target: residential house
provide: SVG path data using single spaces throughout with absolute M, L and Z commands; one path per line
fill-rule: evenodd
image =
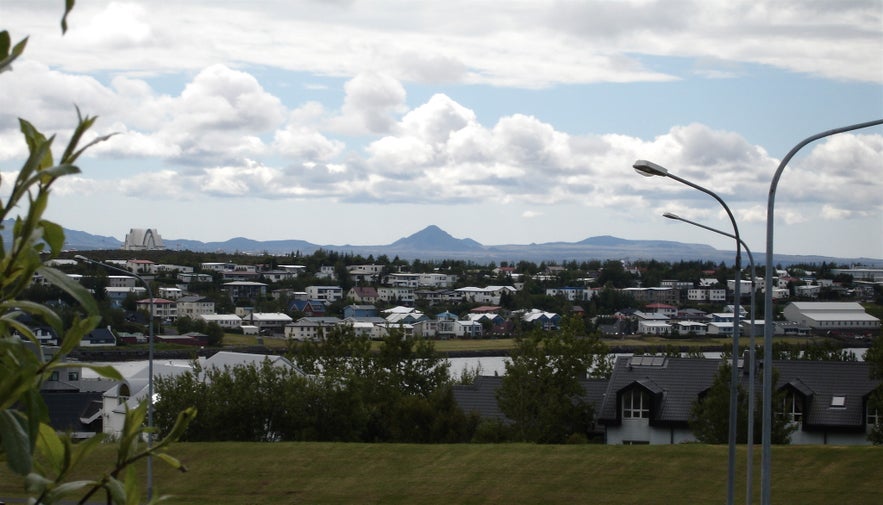
M 136 303 L 139 310 L 143 310 L 151 314 L 152 317 L 164 320 L 175 320 L 177 317 L 177 304 L 173 301 L 161 298 L 149 298 L 138 300 Z
M 555 297 L 560 296 L 572 302 L 583 301 L 587 301 L 598 295 L 599 290 L 592 288 L 575 286 L 566 286 L 559 288 L 546 288 L 546 295 L 548 296 Z
M 524 322 L 541 328 L 544 330 L 553 330 L 558 329 L 561 320 L 561 316 L 555 313 L 548 312 L 537 309 L 532 309 L 522 314 L 521 318 Z
M 158 295 L 159 297 L 171 300 L 176 300 L 180 298 L 184 295 L 183 290 L 177 287 L 158 287 Z
M 377 288 L 379 300 L 388 303 L 394 303 L 408 305 L 413 305 L 416 300 L 415 292 L 414 288 L 398 286 L 389 287 L 384 286 Z
M 656 356 L 624 356 L 616 359 L 601 408 L 597 410 L 598 420 L 605 428 L 607 444 L 671 444 L 696 441 L 689 427 L 690 413 L 694 403 L 707 393 L 723 360 Z M 774 388 L 782 394 L 782 402 L 775 406 L 778 416 L 787 416 L 795 428 L 790 438 L 792 444 L 868 444 L 867 433 L 880 414 L 868 408 L 868 398 L 881 381 L 870 378 L 868 362 L 856 362 L 791 360 L 773 360 L 773 366 L 779 378 Z M 748 372 L 743 367 L 738 376 L 747 390 Z M 759 382 L 754 391 L 761 391 Z M 755 381 L 761 380 L 756 373 Z
M 113 306 L 117 307 L 121 306 L 128 296 L 140 297 L 147 294 L 146 288 L 141 286 L 135 287 L 105 287 L 105 293 Z
M 458 277 L 453 274 L 436 273 L 420 273 L 418 279 L 418 286 L 422 287 L 437 288 L 451 288 L 457 281 Z
M 261 313 L 252 311 L 242 316 L 243 325 L 256 326 L 261 334 L 265 334 L 284 333 L 284 328 L 294 320 L 285 313 Z
M 343 289 L 339 286 L 320 286 L 315 285 L 311 286 L 307 286 L 305 290 L 308 296 L 312 300 L 319 300 L 329 304 L 342 299 L 343 297 Z
M 213 281 L 213 278 L 210 274 L 206 273 L 179 272 L 177 275 L 178 280 L 185 284 L 200 283 L 209 283 Z
M 132 288 L 136 286 L 138 282 L 136 278 L 132 276 L 122 275 L 107 275 L 107 287 L 128 288 Z
M 373 264 L 367 264 L 365 265 L 351 265 L 347 267 L 347 270 L 351 280 L 356 283 L 361 283 L 372 284 L 378 281 L 385 265 Z
M 702 336 L 706 335 L 707 329 L 707 324 L 702 322 L 687 320 L 682 320 L 674 323 L 673 328 L 677 330 L 680 335 L 689 335 Z
M 194 295 L 190 295 L 179 298 L 176 302 L 177 306 L 177 317 L 187 317 L 194 319 L 203 314 L 215 314 L 215 303 L 210 298 Z
M 351 299 L 354 303 L 361 304 L 371 304 L 376 303 L 379 299 L 379 297 L 377 289 L 373 287 L 369 287 L 355 286 L 349 290 L 346 296 L 347 299 Z
M 674 305 L 678 304 L 680 295 L 678 290 L 671 288 L 656 287 L 642 288 L 635 287 L 633 288 L 624 288 L 620 291 L 631 296 L 638 302 L 643 303 L 662 303 Z
M 453 290 L 459 294 L 464 301 L 475 303 L 499 305 L 504 293 L 511 294 L 518 292 L 514 286 L 504 286 L 490 285 L 483 288 L 473 287 L 464 287 Z
M 233 303 L 238 305 L 242 303 L 253 303 L 259 299 L 266 297 L 267 291 L 267 284 L 259 282 L 247 281 L 234 281 L 232 282 L 227 282 L 223 284 L 224 289 L 227 293 Z
M 239 328 L 242 324 L 242 318 L 235 314 L 200 314 L 196 317 L 203 320 L 207 323 L 215 323 L 225 329 Z
M 596 412 L 597 420 L 605 429 L 607 444 L 671 444 L 696 441 L 688 423 L 693 402 L 710 387 L 721 363 L 721 360 L 676 358 L 661 356 L 623 356 L 616 359 L 601 407 Z
M 289 304 L 288 311 L 291 312 L 298 312 L 310 317 L 320 317 L 325 315 L 327 311 L 327 307 L 323 301 L 319 300 L 307 300 L 295 299 Z
M 341 318 L 333 317 L 303 317 L 292 323 L 286 324 L 284 334 L 287 339 L 302 341 L 314 341 L 319 339 L 324 333 L 342 322 Z
M 109 326 L 105 328 L 96 328 L 84 335 L 79 344 L 80 347 L 114 346 L 117 344 L 116 337 Z
M 644 308 L 646 312 L 658 314 L 671 318 L 676 317 L 678 313 L 678 309 L 676 306 L 667 304 L 659 303 L 650 303 L 652 304 L 647 304 Z

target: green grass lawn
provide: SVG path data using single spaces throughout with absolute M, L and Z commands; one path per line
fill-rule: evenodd
M 485 445 L 481 444 L 435 445 L 308 443 L 253 444 L 241 443 L 192 443 L 175 445 L 170 451 L 190 468 L 186 474 L 177 473 L 155 460 L 155 493 L 174 495 L 169 504 L 438 504 L 613 504 L 721 504 L 726 497 L 727 447 L 690 444 L 667 446 L 539 445 L 523 444 Z M 786 446 L 773 448 L 772 485 L 773 503 L 870 505 L 883 503 L 883 449 L 875 447 Z M 0 471 L 0 499 L 21 497 L 20 488 L 4 466 Z M 736 503 L 745 503 L 745 447 L 739 447 Z M 755 449 L 755 498 L 759 502 L 759 448 Z M 107 447 L 89 465 L 112 459 Z

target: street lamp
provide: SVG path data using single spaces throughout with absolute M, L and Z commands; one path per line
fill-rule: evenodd
M 147 422 L 148 426 L 147 439 L 148 450 L 152 448 L 153 432 L 153 413 L 154 409 L 153 404 L 154 386 L 153 388 L 154 376 L 153 368 L 154 354 L 154 326 L 153 319 L 155 311 L 154 306 L 155 300 L 149 283 L 143 278 L 136 273 L 123 269 L 111 264 L 96 261 L 81 255 L 75 255 L 75 259 L 133 276 L 145 286 L 149 299 L 149 313 L 148 362 L 148 411 Z M 148 452 L 146 461 L 147 497 L 148 501 L 152 500 L 153 487 L 152 454 Z
M 751 274 L 751 285 L 750 316 L 751 324 L 749 330 L 749 376 L 747 440 L 747 464 L 746 503 L 751 504 L 753 493 L 753 456 L 754 434 L 754 419 L 756 352 L 755 335 L 755 293 L 756 271 L 752 253 L 745 242 L 740 239 L 740 243 L 748 255 Z M 662 215 L 669 219 L 680 221 L 735 239 L 735 235 L 690 220 L 669 212 Z
M 734 285 L 734 315 L 731 374 L 730 400 L 729 405 L 728 462 L 727 505 L 733 505 L 734 499 L 735 466 L 736 452 L 737 393 L 739 342 L 739 332 L 741 305 L 741 274 Z M 640 174 L 647 177 L 658 176 L 667 177 L 707 194 L 719 202 L 729 216 L 733 227 L 736 245 L 735 271 L 741 273 L 741 241 L 737 224 L 733 215 L 726 203 L 715 193 L 705 188 L 673 174 L 663 167 L 646 160 L 637 160 L 632 167 Z
M 774 223 L 774 207 L 775 195 L 779 179 L 786 166 L 797 152 L 807 145 L 822 138 L 836 134 L 870 127 L 883 124 L 883 118 L 877 120 L 855 124 L 822 132 L 808 137 L 793 147 L 781 161 L 772 179 L 768 196 L 765 277 L 764 350 L 763 361 L 763 401 L 762 438 L 761 501 L 762 505 L 771 505 L 771 444 L 772 422 L 772 343 L 773 331 L 772 298 L 773 237 Z

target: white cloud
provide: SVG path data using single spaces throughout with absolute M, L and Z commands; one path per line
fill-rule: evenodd
M 327 128 L 338 133 L 351 134 L 381 134 L 389 132 L 395 123 L 395 115 L 405 110 L 404 104 L 406 93 L 400 82 L 387 75 L 371 72 L 361 73 L 346 83 L 345 87 L 346 97 L 340 115 L 328 121 Z
M 201 1 L 170 4 L 159 2 L 90 2 L 76 5 L 63 55 L 56 51 L 58 26 L 47 9 L 34 9 L 30 0 L 8 0 L 4 6 L 4 18 L 36 37 L 31 55 L 51 65 L 78 71 L 164 72 L 200 69 L 214 64 L 271 66 L 326 75 L 352 77 L 370 69 L 406 81 L 482 83 L 529 88 L 571 83 L 657 81 L 674 77 L 647 67 L 641 59 L 647 55 L 689 57 L 721 65 L 704 64 L 701 70 L 716 77 L 729 73 L 733 63 L 756 63 L 833 78 L 883 82 L 883 65 L 878 57 L 881 31 L 881 10 L 875 1 L 797 3 L 771 0 L 653 2 L 649 1 L 522 2 L 494 5 L 464 0 L 431 3 L 393 0 L 366 3 L 286 2 L 239 2 L 235 4 Z M 259 26 L 262 30 L 243 30 L 242 26 Z

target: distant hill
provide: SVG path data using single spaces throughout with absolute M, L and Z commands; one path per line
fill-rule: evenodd
M 419 250 L 430 251 L 434 250 L 455 251 L 468 251 L 483 250 L 484 246 L 472 239 L 457 239 L 452 236 L 435 225 L 430 225 L 422 230 L 407 237 L 398 240 L 387 246 L 391 250 Z
M 455 259 L 478 262 L 556 261 L 624 259 L 628 260 L 655 259 L 660 261 L 703 260 L 733 264 L 735 251 L 719 250 L 705 244 L 695 244 L 661 240 L 632 240 L 607 235 L 591 237 L 577 242 L 554 242 L 535 244 L 484 245 L 470 238 L 458 239 L 433 224 L 413 234 L 386 245 L 318 245 L 302 240 L 282 240 L 260 241 L 239 237 L 220 242 L 204 242 L 186 239 L 163 239 L 167 249 L 200 252 L 217 252 L 284 255 L 292 253 L 311 254 L 320 249 L 350 254 L 397 256 L 405 260 L 422 259 L 428 260 Z M 112 237 L 93 235 L 83 231 L 65 229 L 66 248 L 74 250 L 111 250 L 121 248 L 122 242 Z M 841 264 L 862 264 L 872 266 L 883 266 L 883 258 L 840 258 L 811 255 L 777 255 L 773 258 L 775 264 L 835 262 Z M 6 244 L 11 241 L 12 220 L 6 220 L 0 233 Z M 762 261 L 763 252 L 755 251 L 755 260 Z

